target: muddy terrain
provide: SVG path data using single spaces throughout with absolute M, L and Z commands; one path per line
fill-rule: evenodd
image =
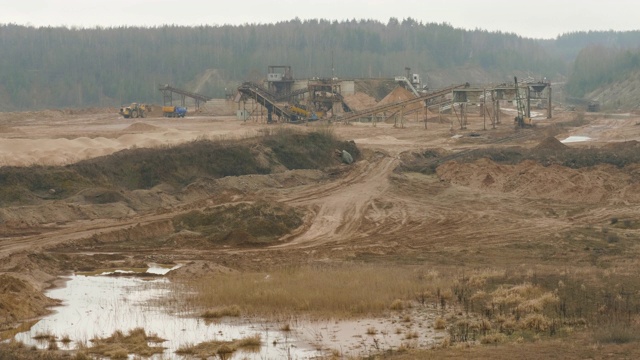
M 114 109 L 88 109 L 84 111 L 56 111 L 0 114 L 0 331 L 6 340 L 26 321 L 47 313 L 58 302 L 43 295 L 46 288 L 59 284 L 59 275 L 106 268 L 135 267 L 149 263 L 185 265 L 168 275 L 173 280 L 205 277 L 221 273 L 250 273 L 285 267 L 357 264 L 437 272 L 444 285 L 423 296 L 423 301 L 452 309 L 442 327 L 449 335 L 434 347 L 411 346 L 371 355 L 399 359 L 428 358 L 551 358 L 598 358 L 639 355 L 637 330 L 640 323 L 640 284 L 637 280 L 640 229 L 640 115 L 627 114 L 623 116 L 556 111 L 552 119 L 536 119 L 532 128 L 516 129 L 507 112 L 495 129 L 480 117 L 470 117 L 467 129 L 461 129 L 454 115 L 407 116 L 401 128 L 392 121 L 343 123 L 321 121 L 304 125 L 272 124 L 203 114 L 178 120 L 152 116 L 134 121 L 119 117 Z M 414 294 L 396 294 L 398 299 L 419 305 L 421 299 Z M 347 150 L 356 160 L 351 165 L 341 162 L 341 150 Z M 586 136 L 588 141 L 560 142 L 572 136 Z M 14 344 L 4 352 L 19 351 Z

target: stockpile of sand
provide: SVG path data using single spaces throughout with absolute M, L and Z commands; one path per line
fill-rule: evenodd
M 416 98 L 414 94 L 401 86 L 398 86 L 378 103 L 377 107 L 378 106 L 393 104 Z M 412 104 L 408 105 L 404 110 L 406 112 L 408 111 L 422 109 L 423 107 L 422 102 Z
M 534 148 L 534 150 L 560 151 L 562 151 L 570 148 L 568 146 L 564 144 L 554 137 L 547 137 Z
M 145 132 L 152 131 L 156 131 L 160 129 L 160 128 L 153 125 L 148 124 L 144 123 L 136 122 L 124 129 L 124 131 Z
M 72 139 L 61 138 L 51 139 L 20 139 L 6 138 L 0 141 L 0 166 L 26 166 L 34 164 L 49 165 L 61 165 L 73 163 L 81 160 L 110 154 L 117 151 L 133 147 L 154 147 L 178 144 L 197 139 L 206 134 L 196 131 L 188 131 L 168 130 L 146 124 L 133 124 L 122 131 L 122 135 L 116 138 L 95 137 L 97 138 L 80 137 Z
M 593 167 L 578 169 L 574 169 L 558 165 L 545 167 L 537 162 L 529 160 L 515 165 L 502 165 L 485 158 L 471 163 L 459 163 L 454 161 L 446 163 L 437 168 L 437 173 L 440 178 L 455 184 L 474 188 L 513 194 L 523 197 L 548 199 L 574 203 L 598 203 L 602 201 L 614 201 L 618 199 L 624 199 L 631 202 L 640 202 L 640 194 L 637 190 L 640 186 L 634 186 L 630 180 L 631 176 L 623 169 L 619 169 L 610 165 L 600 165 Z
M 345 96 L 343 100 L 353 111 L 357 111 L 364 110 L 375 107 L 377 103 L 374 97 L 362 92 L 357 92 L 353 94 Z

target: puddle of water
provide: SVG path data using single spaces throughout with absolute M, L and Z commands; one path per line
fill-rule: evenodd
M 590 137 L 584 136 L 569 136 L 569 137 L 563 140 L 561 140 L 561 143 L 566 143 L 581 142 L 590 141 L 591 139 Z
M 55 335 L 59 340 L 67 336 L 72 342 L 66 345 L 58 342 L 60 349 L 73 349 L 80 345 L 91 346 L 90 339 L 108 337 L 118 330 L 127 333 L 134 328 L 143 328 L 148 335 L 156 335 L 168 341 L 155 345 L 166 347 L 166 352 L 151 359 L 185 359 L 174 352 L 180 347 L 215 340 L 233 340 L 260 334 L 263 345 L 258 352 L 238 352 L 230 359 L 244 359 L 257 360 L 289 358 L 294 359 L 309 359 L 323 357 L 334 348 L 344 355 L 369 355 L 385 350 L 396 349 L 403 344 L 422 347 L 431 346 L 444 337 L 444 333 L 435 331 L 431 326 L 435 317 L 435 311 L 413 312 L 410 322 L 403 322 L 399 315 L 394 318 L 370 319 L 355 321 L 329 321 L 321 322 L 293 321 L 289 332 L 281 331 L 281 325 L 241 319 L 222 320 L 212 323 L 185 313 L 169 312 L 166 307 L 157 306 L 154 300 L 167 297 L 170 293 L 169 281 L 161 276 L 146 280 L 136 277 L 123 277 L 74 275 L 69 277 L 65 287 L 49 290 L 47 296 L 63 300 L 64 305 L 56 308 L 56 312 L 40 320 L 28 331 L 17 334 L 15 339 L 28 345 L 44 349 L 49 345 L 47 341 L 32 339 L 39 334 Z M 166 274 L 170 269 L 155 266 L 149 272 Z

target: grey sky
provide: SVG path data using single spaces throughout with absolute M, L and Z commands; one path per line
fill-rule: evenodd
M 256 23 L 272 23 L 296 18 L 305 19 L 323 18 L 331 20 L 360 19 L 375 19 L 386 23 L 391 16 L 401 20 L 408 17 L 424 22 L 448 23 L 454 26 L 469 29 L 479 28 L 494 31 L 513 32 L 526 37 L 545 38 L 554 38 L 562 33 L 585 30 L 639 30 L 640 3 L 636 0 L 483 0 L 272 0 L 244 0 L 240 1 L 204 0 L 0 0 L 0 23 L 39 26 L 76 26 L 80 27 L 111 26 L 150 26 L 170 24 L 181 25 L 212 25 Z

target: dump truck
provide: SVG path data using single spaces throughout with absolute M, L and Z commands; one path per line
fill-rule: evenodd
M 162 109 L 164 118 L 165 117 L 180 117 L 184 118 L 185 117 L 187 113 L 187 109 L 186 107 L 176 106 L 163 106 Z
M 129 106 L 124 106 L 120 108 L 119 113 L 125 118 L 143 118 L 146 116 L 146 112 L 151 112 L 151 107 L 150 105 L 135 103 L 133 103 Z

